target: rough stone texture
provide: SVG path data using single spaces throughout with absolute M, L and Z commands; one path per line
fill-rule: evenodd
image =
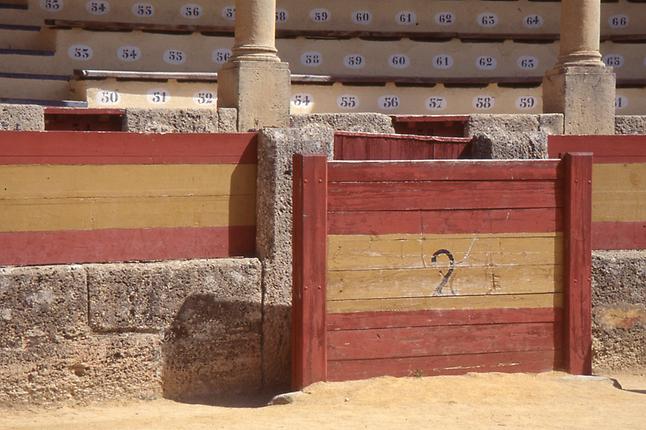
M 614 134 L 616 81 L 613 69 L 605 66 L 598 67 L 586 66 L 558 66 L 546 73 L 543 82 L 543 111 L 547 113 L 564 113 L 564 134 L 585 135 Z
M 257 210 L 257 251 L 263 263 L 264 318 L 263 323 L 263 372 L 265 386 L 277 389 L 289 387 L 290 357 L 290 329 L 292 262 L 292 158 L 294 153 L 315 154 L 326 154 L 331 158 L 334 136 L 334 131 L 331 127 L 312 125 L 297 129 L 267 129 L 260 131 L 259 148 Z
M 0 347 L 19 350 L 79 337 L 89 333 L 87 315 L 87 292 L 85 284 L 86 273 L 78 266 L 48 266 L 40 267 L 0 268 Z
M 132 132 L 151 133 L 216 133 L 219 131 L 218 124 L 219 124 L 217 111 L 213 109 L 127 109 L 125 114 L 124 127 L 124 131 Z
M 593 347 L 594 367 L 602 369 L 617 369 L 646 368 L 646 250 L 639 251 L 597 251 L 593 253 Z
M 43 106 L 29 105 L 0 104 L 0 130 L 31 131 L 42 131 L 45 129 L 44 116 L 44 111 Z
M 465 127 L 465 135 L 469 137 L 475 137 L 472 150 L 473 158 L 482 159 L 524 159 L 547 158 L 547 136 L 554 134 L 563 134 L 563 116 L 559 114 L 527 115 L 523 114 L 506 114 L 502 115 L 488 114 L 477 114 L 470 116 Z
M 257 130 L 266 127 L 285 127 L 289 124 L 290 96 L 291 90 L 289 64 L 280 62 L 254 61 L 247 61 L 234 59 L 222 67 L 218 74 L 218 107 L 238 108 L 237 129 L 241 131 Z
M 355 114 L 337 113 L 329 113 L 325 114 L 313 114 L 291 115 L 290 126 L 296 128 L 302 127 L 313 124 L 327 125 L 338 131 L 367 132 L 365 133 L 395 133 L 391 118 L 387 115 L 376 113 L 359 113 Z
M 221 133 L 233 133 L 237 132 L 237 120 L 238 114 L 237 109 L 233 108 L 218 108 L 217 112 L 218 114 L 218 131 Z
M 615 133 L 622 135 L 628 135 L 641 134 L 646 135 L 646 116 L 630 115 L 623 116 L 616 116 L 615 121 Z

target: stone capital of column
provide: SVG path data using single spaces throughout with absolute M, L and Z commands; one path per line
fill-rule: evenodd
M 561 66 L 583 66 L 602 67 L 606 67 L 602 60 L 601 54 L 596 50 L 583 50 L 579 51 L 576 51 L 565 54 L 558 57 L 557 67 Z
M 236 46 L 232 49 L 232 56 L 230 61 L 234 62 L 241 61 L 252 61 L 275 62 L 279 62 L 281 61 L 277 54 L 277 50 L 275 47 L 264 45 L 260 45 L 244 44 L 246 45 Z

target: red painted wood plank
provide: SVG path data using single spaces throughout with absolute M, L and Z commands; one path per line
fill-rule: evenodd
M 562 361 L 560 351 L 531 351 L 527 352 L 510 352 L 490 354 L 478 354 L 420 357 L 395 358 L 368 360 L 330 361 L 328 365 L 328 381 L 340 381 L 362 379 L 388 375 L 397 377 L 414 376 L 457 375 L 473 372 L 532 372 L 536 373 L 560 368 Z
M 121 116 L 125 115 L 126 109 L 110 108 L 80 108 L 58 107 L 44 107 L 44 113 L 47 115 L 70 115 L 74 116 L 81 115 L 112 115 Z
M 562 231 L 562 212 L 556 208 L 540 208 L 532 209 L 519 208 L 515 209 L 469 210 L 407 211 L 390 211 L 328 212 L 328 234 L 335 234 L 412 234 L 416 233 L 437 234 L 485 233 L 514 233 L 518 232 L 531 233 L 554 232 Z
M 330 162 L 328 168 L 328 181 L 333 182 L 387 182 L 410 181 L 443 181 L 447 180 L 458 181 L 490 181 L 555 180 L 561 176 L 558 160 L 507 161 L 503 160 L 436 160 L 432 161 L 372 161 L 354 162 L 350 161 Z
M 514 324 L 503 324 L 386 328 L 359 330 L 328 331 L 328 360 L 349 360 L 414 357 L 419 356 L 473 354 L 522 351 L 541 351 L 558 349 L 561 342 L 562 325 L 555 323 L 518 323 Z
M 591 243 L 592 207 L 592 155 L 588 153 L 567 153 L 564 158 L 566 169 L 565 248 L 565 267 L 567 291 L 566 296 L 566 331 L 565 335 L 566 343 L 565 351 L 566 369 L 572 374 L 591 374 L 591 344 L 592 340 L 591 327 L 591 260 L 592 248 Z
M 233 256 L 253 256 L 255 252 L 255 226 L 232 226 L 216 228 L 166 228 L 144 229 L 116 229 L 81 231 L 35 232 L 0 233 L 0 265 L 32 265 L 134 261 L 149 261 L 200 258 L 217 258 Z
M 52 131 L 50 132 L 0 132 L 0 165 L 25 164 L 56 164 L 61 165 L 98 164 L 255 164 L 257 160 L 256 133 L 216 134 L 147 134 L 112 132 L 70 132 Z
M 636 135 L 589 136 L 564 136 L 554 135 L 548 137 L 548 153 L 551 158 L 562 158 L 566 152 L 593 152 L 593 163 L 639 163 L 646 162 L 646 136 Z
M 325 156 L 305 156 L 297 154 L 293 160 L 294 170 L 293 187 L 293 267 L 292 316 L 292 385 L 296 390 L 315 382 L 326 380 L 327 363 L 325 296 L 327 246 L 326 233 L 326 207 L 327 161 Z
M 639 222 L 594 222 L 592 225 L 592 249 L 597 250 L 646 249 L 646 222 L 641 221 Z
M 537 208 L 559 207 L 562 200 L 560 191 L 554 181 L 447 181 L 433 182 L 403 182 L 383 184 L 378 182 L 366 183 L 330 183 L 328 189 L 328 210 L 333 211 L 364 211 L 466 209 Z
M 513 309 L 502 309 L 436 310 L 390 312 L 362 312 L 327 315 L 327 327 L 329 331 L 348 330 L 360 330 L 384 328 L 427 327 L 437 326 L 499 324 L 526 323 L 553 323 L 562 319 L 562 310 L 557 308 L 537 308 Z

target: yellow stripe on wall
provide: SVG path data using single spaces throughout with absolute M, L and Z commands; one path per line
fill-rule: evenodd
M 42 165 L 0 166 L 0 200 L 9 199 L 61 198 L 74 197 L 132 197 L 155 196 L 218 196 L 255 194 L 256 186 L 256 165 L 221 165 L 86 165 L 82 166 Z
M 646 220 L 646 163 L 634 164 L 594 164 L 593 169 L 592 215 L 593 222 L 633 222 Z

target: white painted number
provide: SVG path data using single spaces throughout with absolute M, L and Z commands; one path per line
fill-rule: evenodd
M 528 15 L 523 18 L 523 25 L 527 28 L 539 28 L 543 27 L 544 23 L 544 20 L 542 16 L 538 15 Z
M 353 95 L 340 95 L 337 99 L 337 106 L 342 109 L 350 110 L 354 110 L 355 109 L 359 106 L 359 102 L 357 97 Z
M 301 64 L 308 67 L 318 67 L 322 62 L 322 57 L 320 53 L 312 51 L 313 52 L 306 52 L 301 55 Z
M 488 28 L 495 27 L 498 23 L 498 18 L 496 14 L 487 12 L 488 13 L 483 13 L 479 15 L 478 14 L 477 21 L 478 25 L 482 27 Z
M 382 109 L 387 110 L 392 110 L 396 109 L 400 107 L 400 100 L 398 96 L 392 95 L 386 95 L 388 96 L 383 96 L 379 97 L 378 102 L 378 104 Z
M 435 15 L 435 21 L 438 25 L 445 26 L 449 26 L 455 23 L 455 16 L 453 12 L 440 12 Z
M 517 63 L 518 67 L 523 70 L 533 70 L 537 68 L 539 63 L 537 58 L 532 56 L 522 56 L 518 58 Z
M 134 62 L 140 59 L 142 55 L 140 48 L 135 46 L 124 46 L 117 49 L 117 56 L 121 61 L 126 62 Z
M 170 97 L 169 93 L 165 90 L 158 89 L 154 89 L 149 91 L 147 96 L 148 100 L 151 104 L 165 104 L 170 101 Z
M 97 104 L 104 105 L 113 105 L 118 104 L 120 100 L 120 96 L 118 92 L 113 90 L 102 90 L 97 93 L 96 100 Z
M 353 54 L 349 55 L 344 56 L 344 64 L 347 68 L 354 69 L 360 69 L 364 67 L 365 65 L 365 59 L 362 55 L 358 54 Z
M 206 90 L 196 92 L 193 98 L 194 103 L 201 106 L 210 105 L 214 105 L 217 100 L 215 95 L 213 92 Z
M 182 6 L 180 10 L 180 14 L 184 17 L 191 19 L 196 19 L 203 15 L 203 10 L 201 5 L 195 4 L 187 4 Z
M 223 8 L 221 12 L 221 16 L 226 20 L 231 21 L 235 21 L 236 13 L 236 8 L 233 6 L 227 6 Z
M 303 93 L 297 93 L 299 94 L 294 94 L 291 99 L 291 104 L 296 107 L 306 107 L 310 106 L 313 102 L 313 98 L 311 94 Z
M 447 104 L 447 100 L 443 97 L 438 96 L 434 96 L 427 99 L 426 104 L 427 109 L 433 111 L 439 110 L 443 110 L 446 108 Z
M 390 55 L 389 62 L 390 66 L 399 69 L 404 69 L 410 66 L 410 61 L 409 57 L 403 54 L 396 54 L 391 56 Z
M 369 11 L 354 11 L 352 14 L 352 19 L 355 24 L 366 25 L 370 23 L 372 19 L 372 13 Z
M 310 11 L 310 18 L 313 22 L 318 23 L 326 22 L 330 20 L 331 16 L 331 14 L 329 10 L 321 8 L 317 8 Z
M 438 55 L 433 57 L 432 61 L 433 67 L 437 69 L 446 70 L 452 68 L 454 63 L 452 56 L 444 54 L 440 55 Z
M 476 59 L 476 67 L 481 70 L 495 70 L 497 66 L 497 62 L 495 58 L 491 56 L 481 56 Z
M 629 17 L 626 15 L 615 15 L 608 18 L 608 22 L 610 27 L 615 29 L 622 28 L 626 28 L 629 24 Z
M 620 96 L 616 96 L 615 101 L 615 107 L 618 111 L 619 110 L 626 108 L 628 105 L 628 98 L 624 96 L 618 95 Z
M 154 6 L 150 3 L 135 3 L 132 7 L 132 12 L 135 16 L 144 17 L 152 17 L 154 14 Z
M 289 15 L 288 10 L 281 8 L 276 10 L 276 22 L 279 23 L 286 23 L 288 20 Z
M 92 48 L 86 45 L 79 44 L 73 45 L 68 49 L 68 56 L 72 59 L 79 61 L 86 61 L 90 60 L 93 56 L 93 52 Z
M 110 2 L 103 0 L 97 0 L 93 1 L 88 1 L 86 4 L 86 8 L 87 12 L 93 15 L 107 15 L 110 11 Z
M 473 100 L 473 106 L 475 109 L 484 110 L 489 110 L 493 108 L 495 101 L 494 97 L 488 96 L 476 96 Z
M 623 66 L 624 64 L 624 57 L 620 55 L 616 54 L 608 54 L 603 56 L 603 62 L 608 66 L 619 68 Z
M 40 3 L 41 8 L 47 11 L 54 12 L 56 12 L 62 10 L 64 5 L 63 0 L 41 0 Z
M 169 49 L 165 51 L 163 58 L 164 62 L 175 65 L 182 64 L 186 61 L 186 56 L 184 52 L 180 50 Z
M 520 96 L 516 101 L 516 107 L 521 110 L 528 110 L 533 109 L 536 105 L 536 98 L 532 96 Z
M 402 25 L 413 25 L 417 24 L 417 17 L 415 12 L 413 11 L 401 11 L 396 14 L 395 20 L 397 24 Z
M 217 64 L 222 64 L 226 63 L 231 56 L 232 55 L 232 51 L 230 49 L 226 48 L 221 48 L 213 51 L 212 56 L 212 61 Z

